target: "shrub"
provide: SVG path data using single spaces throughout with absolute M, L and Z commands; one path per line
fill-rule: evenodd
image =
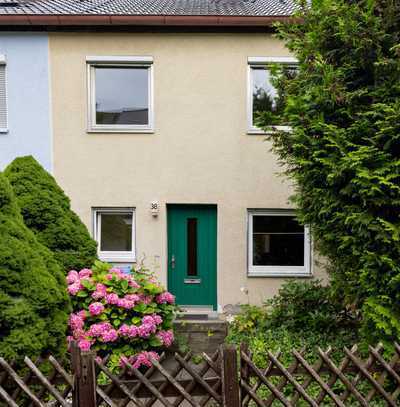
M 16 198 L 9 183 L 4 175 L 0 172 L 0 355 L 9 360 L 14 359 L 20 361 L 26 355 L 33 357 L 49 352 L 56 355 L 62 355 L 66 349 L 66 343 L 65 339 L 69 306 L 69 299 L 65 292 L 66 288 L 65 278 L 52 253 L 38 241 L 34 234 L 25 226 L 17 204 Z
M 17 158 L 6 168 L 5 173 L 15 192 L 25 223 L 36 235 L 39 241 L 53 252 L 55 257 L 65 272 L 71 269 L 80 269 L 92 264 L 96 259 L 96 243 L 90 236 L 85 226 L 71 209 L 69 199 L 58 185 L 53 177 L 41 167 L 39 163 L 31 156 Z
M 357 316 L 352 312 L 344 307 L 334 296 L 331 287 L 322 285 L 319 281 L 304 282 L 300 281 L 290 281 L 283 284 L 277 295 L 268 301 L 261 307 L 245 305 L 242 308 L 242 313 L 236 316 L 230 326 L 227 341 L 234 343 L 247 342 L 259 366 L 264 366 L 267 360 L 266 349 L 274 353 L 280 350 L 284 361 L 291 360 L 291 350 L 304 349 L 311 361 L 316 355 L 316 347 L 327 348 L 328 346 L 340 350 L 345 346 L 350 346 L 358 341 L 357 330 L 359 322 Z
M 174 303 L 175 297 L 158 284 L 154 276 L 142 267 L 129 274 L 125 274 L 119 269 L 97 261 L 92 269 L 84 269 L 79 272 L 72 270 L 67 274 L 68 290 L 72 300 L 74 313 L 70 315 L 71 340 L 75 339 L 82 350 L 95 349 L 100 357 L 112 353 L 110 360 L 110 367 L 114 369 L 128 361 L 135 367 L 150 364 L 150 356 L 157 359 L 158 355 L 155 350 L 171 346 L 174 338 L 172 328 L 173 320 L 177 309 Z
M 295 200 L 300 220 L 310 226 L 319 250 L 330 262 L 330 272 L 333 283 L 348 304 L 353 304 L 363 312 L 363 333 L 372 343 L 378 339 L 395 340 L 400 336 L 400 249 L 399 238 L 400 222 L 399 213 L 400 191 L 400 66 L 399 49 L 400 3 L 386 0 L 358 1 L 332 0 L 319 0 L 301 10 L 299 24 L 281 25 L 280 34 L 299 61 L 299 75 L 287 83 L 285 119 L 293 127 L 291 132 L 275 132 L 272 136 L 273 146 L 288 174 L 297 185 Z M 259 125 L 267 127 L 271 124 L 261 118 Z

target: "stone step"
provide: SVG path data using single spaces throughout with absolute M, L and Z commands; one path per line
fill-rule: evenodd
M 186 345 L 193 353 L 198 354 L 204 352 L 210 355 L 213 354 L 224 341 L 227 334 L 227 322 L 217 319 L 205 319 L 185 320 L 177 319 L 174 323 L 174 327 L 177 339 L 177 343 L 180 343 L 181 347 Z

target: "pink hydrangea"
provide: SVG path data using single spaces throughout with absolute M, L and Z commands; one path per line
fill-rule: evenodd
M 96 292 L 95 290 L 92 294 L 92 298 L 97 300 L 105 297 L 107 292 L 105 291 L 107 290 L 106 286 L 100 283 L 99 283 L 97 284 L 96 285 Z
M 84 288 L 81 284 L 79 280 L 78 281 L 70 285 L 69 285 L 67 289 L 69 294 L 74 296 L 75 295 Z
M 149 367 L 153 366 L 152 365 L 152 360 L 156 360 L 157 361 L 159 360 L 159 356 L 156 352 L 150 351 L 143 351 L 134 357 L 134 362 L 132 365 L 133 368 L 137 369 L 143 365 Z
M 95 303 L 90 304 L 88 308 L 91 315 L 94 316 L 101 314 L 104 310 L 104 308 L 103 304 L 99 302 L 95 302 Z
M 117 305 L 120 307 L 127 309 L 131 309 L 136 306 L 134 301 L 130 301 L 124 298 L 120 299 L 118 299 Z
M 92 337 L 97 337 L 102 335 L 106 332 L 112 329 L 112 327 L 110 323 L 108 322 L 101 322 L 103 323 L 99 323 L 91 325 L 88 331 L 88 335 Z
M 91 345 L 92 345 L 90 341 L 86 339 L 82 339 L 78 341 L 78 347 L 83 351 L 90 351 Z
M 79 273 L 79 278 L 91 277 L 93 273 L 92 270 L 88 269 L 82 269 Z
M 160 358 L 159 356 L 156 352 L 150 351 L 144 351 L 134 356 L 130 356 L 128 359 L 126 356 L 121 356 L 119 362 L 121 367 L 127 366 L 128 364 L 132 366 L 133 368 L 137 369 L 142 366 L 152 367 L 152 360 L 157 360 L 157 362 Z
M 118 304 L 119 299 L 118 295 L 114 293 L 110 293 L 105 295 L 105 300 L 108 304 L 112 304 L 113 305 Z
M 142 302 L 147 305 L 148 305 L 153 301 L 153 297 L 149 295 L 139 294 L 140 300 Z
M 133 288 L 140 288 L 140 286 L 136 281 L 131 278 L 128 282 L 128 285 Z
M 137 327 L 134 325 L 128 326 L 130 325 L 124 324 L 118 330 L 119 335 L 132 338 L 138 336 L 138 327 Z
M 151 324 L 149 323 L 147 324 L 143 324 L 138 327 L 138 335 L 143 338 L 147 338 L 152 334 L 156 332 L 156 328 L 155 324 Z
M 82 310 L 78 312 L 77 315 L 83 320 L 85 320 L 87 316 L 87 312 L 84 310 Z
M 86 332 L 82 329 L 77 329 L 72 332 L 73 334 L 73 336 L 75 340 L 79 340 L 85 338 L 86 336 Z
M 158 332 L 156 336 L 157 336 L 160 340 L 164 346 L 168 347 L 172 345 L 174 341 L 174 335 L 172 330 L 167 330 L 169 331 L 162 331 Z
M 153 314 L 153 316 L 152 314 L 153 320 L 156 325 L 160 325 L 163 321 L 163 319 L 161 318 L 162 317 L 156 314 Z
M 132 301 L 136 303 L 140 301 L 140 296 L 136 294 L 128 294 L 127 296 L 126 294 L 124 298 L 129 301 Z
M 83 329 L 84 323 L 84 319 L 83 321 L 82 317 L 77 314 L 71 314 L 69 318 L 69 325 L 73 331 L 80 329 Z
M 100 356 L 96 356 L 95 359 L 96 362 L 100 364 L 104 363 L 103 362 L 102 358 Z
M 77 271 L 75 270 L 70 270 L 68 274 L 66 279 L 68 284 L 72 284 L 76 282 L 79 282 L 79 275 Z
M 160 294 L 156 297 L 156 302 L 159 304 L 174 304 L 175 302 L 175 296 L 170 293 L 170 292 L 167 291 Z
M 101 339 L 105 342 L 113 342 L 117 340 L 118 338 L 118 333 L 115 329 L 111 329 L 105 332 L 101 335 Z

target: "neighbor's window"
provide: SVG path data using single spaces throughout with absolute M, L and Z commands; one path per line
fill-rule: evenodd
M 249 233 L 248 240 L 248 271 L 249 275 L 258 276 L 286 276 L 290 275 L 301 276 L 308 276 L 311 272 L 311 255 L 309 233 L 308 228 L 301 225 L 297 221 L 293 211 L 281 211 L 256 210 L 248 212 Z
M 4 56 L 0 54 L 0 133 L 7 132 L 7 104 L 6 83 L 6 60 Z
M 89 80 L 89 130 L 93 131 L 132 132 L 142 132 L 151 131 L 153 126 L 152 97 L 152 59 L 146 57 L 124 58 L 124 57 L 109 59 L 92 57 L 88 60 Z
M 94 235 L 98 245 L 98 253 L 101 260 L 106 261 L 135 261 L 135 234 L 134 209 L 116 208 L 101 208 L 93 210 L 94 218 Z
M 284 108 L 284 101 L 285 91 L 284 86 L 277 88 L 273 82 L 273 71 L 275 70 L 279 75 L 283 75 L 289 80 L 295 77 L 297 73 L 297 66 L 294 58 L 249 58 L 249 69 L 248 122 L 249 132 L 262 132 L 257 123 L 261 117 L 263 123 L 281 129 L 288 129 L 288 123 L 284 121 L 282 115 Z

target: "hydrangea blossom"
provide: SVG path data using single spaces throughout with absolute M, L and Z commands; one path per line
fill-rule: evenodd
M 174 335 L 172 330 L 167 330 L 169 331 L 161 331 L 157 333 L 157 338 L 159 338 L 163 345 L 167 347 L 171 346 L 173 344 L 174 340 Z
M 175 296 L 168 292 L 163 292 L 156 297 L 156 302 L 159 304 L 174 304 L 175 302 Z
M 89 351 L 91 349 L 91 345 L 92 345 L 90 341 L 85 339 L 82 339 L 78 341 L 78 345 L 81 350 L 84 351 Z
M 89 305 L 89 311 L 92 316 L 95 316 L 100 314 L 104 311 L 104 307 L 102 303 L 98 302 L 96 302 Z
M 97 351 L 100 358 L 111 352 L 115 355 L 113 360 L 120 360 L 120 356 L 129 348 L 131 353 L 121 358 L 120 362 L 123 366 L 125 361 L 136 368 L 143 366 L 151 366 L 151 359 L 158 359 L 157 348 L 172 346 L 173 341 L 172 322 L 175 308 L 162 306 L 166 304 L 174 304 L 175 300 L 174 296 L 161 287 L 155 278 L 146 271 L 134 271 L 130 274 L 124 272 L 118 268 L 99 263 L 91 269 L 84 269 L 80 271 L 72 270 L 67 274 L 68 292 L 71 297 L 74 310 L 69 319 L 70 334 L 67 338 L 68 342 L 76 341 L 80 349 L 87 351 L 93 349 Z M 107 359 L 107 367 L 111 359 Z

